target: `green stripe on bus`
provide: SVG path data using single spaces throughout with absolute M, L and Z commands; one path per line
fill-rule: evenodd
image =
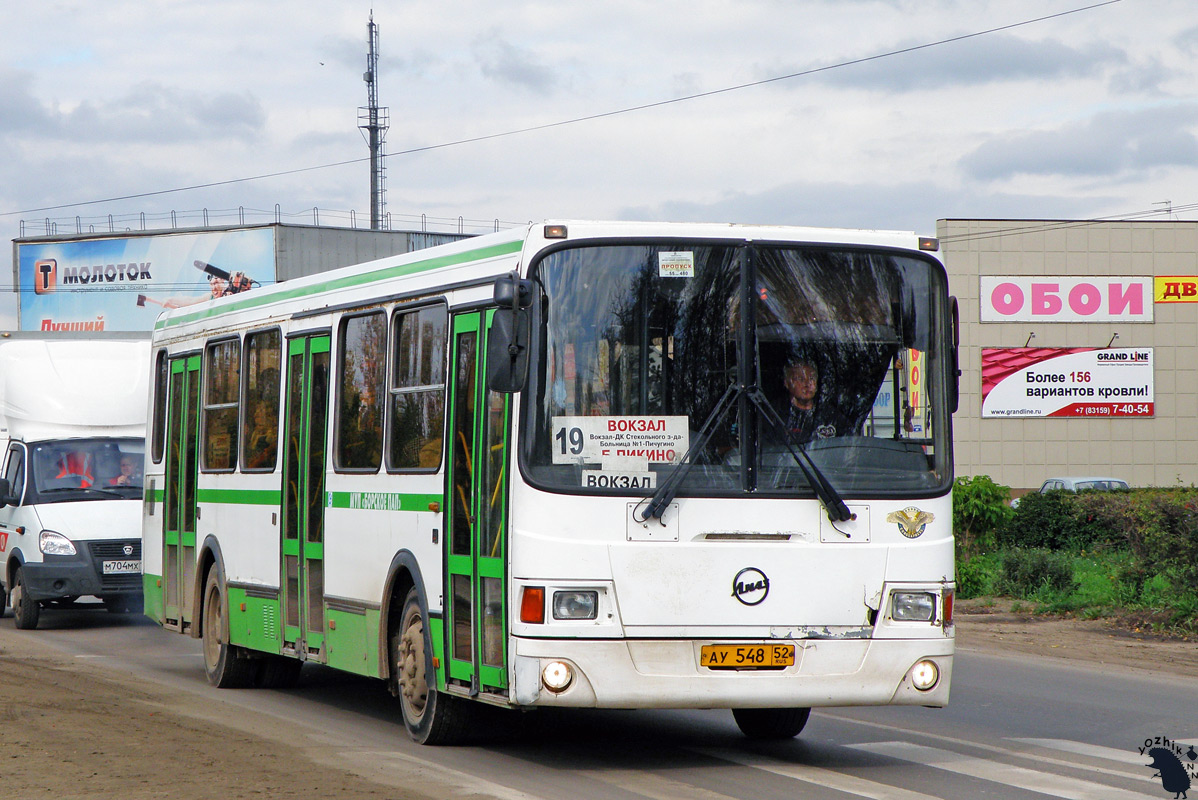
M 328 502 L 329 508 L 365 510 L 402 511 L 430 511 L 429 506 L 434 503 L 440 504 L 442 500 L 441 494 L 417 494 L 382 492 L 330 492 Z
M 282 289 L 265 294 L 248 293 L 245 298 L 216 308 L 204 309 L 172 319 L 155 321 L 155 329 L 177 326 L 225 314 L 327 291 L 354 287 L 429 270 L 497 257 L 517 252 L 522 249 L 524 243 L 521 239 L 513 242 L 504 243 L 463 253 L 432 258 L 410 263 L 390 266 L 363 273 L 355 273 L 313 285 Z
M 280 490 L 256 490 L 199 488 L 197 492 L 197 500 L 201 502 L 240 505 L 257 505 L 276 506 L 280 505 L 282 494 Z

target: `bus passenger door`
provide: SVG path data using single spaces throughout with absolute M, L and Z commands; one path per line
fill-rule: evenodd
M 165 627 L 186 631 L 193 619 L 196 533 L 196 486 L 198 475 L 198 409 L 200 397 L 200 355 L 192 355 L 173 359 L 170 363 L 169 380 L 169 411 L 167 427 L 166 478 L 163 524 L 163 595 Z
M 447 609 L 448 662 L 449 678 L 470 685 L 473 693 L 507 691 L 507 600 L 505 595 L 506 563 L 507 480 L 509 396 L 487 390 L 485 383 L 486 332 L 494 312 L 460 314 L 454 318 L 451 379 L 452 391 L 450 428 L 452 439 L 448 463 L 447 569 L 449 585 Z
M 288 341 L 287 378 L 285 402 L 281 544 L 281 593 L 284 641 L 283 650 L 301 653 L 307 659 L 323 661 L 324 629 L 323 530 L 324 526 L 326 441 L 329 382 L 330 340 L 328 333 L 294 338 Z

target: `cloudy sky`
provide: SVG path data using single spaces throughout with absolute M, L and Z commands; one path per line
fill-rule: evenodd
M 381 40 L 379 102 L 389 110 L 386 202 L 393 228 L 478 229 L 553 217 L 697 220 L 892 228 L 930 234 L 944 217 L 1088 218 L 1166 212 L 1182 219 L 1198 217 L 1198 8 L 1194 0 L 1123 0 L 1086 9 L 1094 0 L 631 0 L 532 2 L 473 0 L 416 3 L 396 0 L 373 9 Z M 80 225 L 138 227 L 143 212 L 150 227 L 200 224 L 205 208 L 212 224 L 270 221 L 277 206 L 284 221 L 345 225 L 369 223 L 369 156 L 359 125 L 371 3 L 352 0 L 106 0 L 42 0 L 5 6 L 0 27 L 0 228 L 10 237 L 43 233 L 47 217 L 65 233 Z

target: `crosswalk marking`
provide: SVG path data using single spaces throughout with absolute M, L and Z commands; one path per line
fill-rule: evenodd
M 1145 766 L 1149 760 L 1144 756 L 1140 756 L 1137 750 L 1129 749 L 1124 750 L 1066 740 L 1030 738 L 1015 738 L 1010 740 L 1036 746 L 1051 749 L 1102 759 L 1140 766 Z
M 581 776 L 599 781 L 654 800 L 676 800 L 681 797 L 691 800 L 730 800 L 729 795 L 713 791 L 687 783 L 662 777 L 651 772 L 632 769 L 611 769 L 609 770 L 580 770 L 576 772 Z
M 1057 767 L 1076 768 L 1077 764 L 1066 759 L 1028 751 L 1021 751 L 970 740 L 969 745 L 972 749 L 980 750 L 1004 757 L 1013 756 L 1026 760 L 1035 761 Z M 839 721 L 892 732 L 906 736 L 910 733 L 909 729 L 897 726 L 838 716 Z M 1135 780 L 1143 780 L 1143 775 L 1139 773 L 1130 773 L 1124 770 L 1106 767 L 1092 766 L 1089 771 L 1114 777 Z M 954 745 L 960 742 L 957 737 L 920 731 L 920 737 Z M 1059 740 L 1039 740 L 1045 742 Z M 1016 738 L 1008 741 L 1018 741 Z
M 1071 800 L 1153 800 L 1159 796 L 1129 791 L 1085 780 L 1028 769 L 947 750 L 905 742 L 891 741 L 849 745 L 851 748 L 874 754 L 882 755 L 955 773 Z
M 925 792 L 915 792 L 828 769 L 789 762 L 732 750 L 689 748 L 693 751 L 781 776 L 874 800 L 942 800 Z

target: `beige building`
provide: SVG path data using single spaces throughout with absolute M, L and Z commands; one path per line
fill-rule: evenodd
M 936 230 L 949 275 L 950 292 L 960 300 L 961 396 L 954 423 L 957 476 L 987 475 L 1017 491 L 1039 487 L 1047 476 L 1106 475 L 1125 479 L 1134 486 L 1198 485 L 1198 221 L 965 220 L 941 219 Z

